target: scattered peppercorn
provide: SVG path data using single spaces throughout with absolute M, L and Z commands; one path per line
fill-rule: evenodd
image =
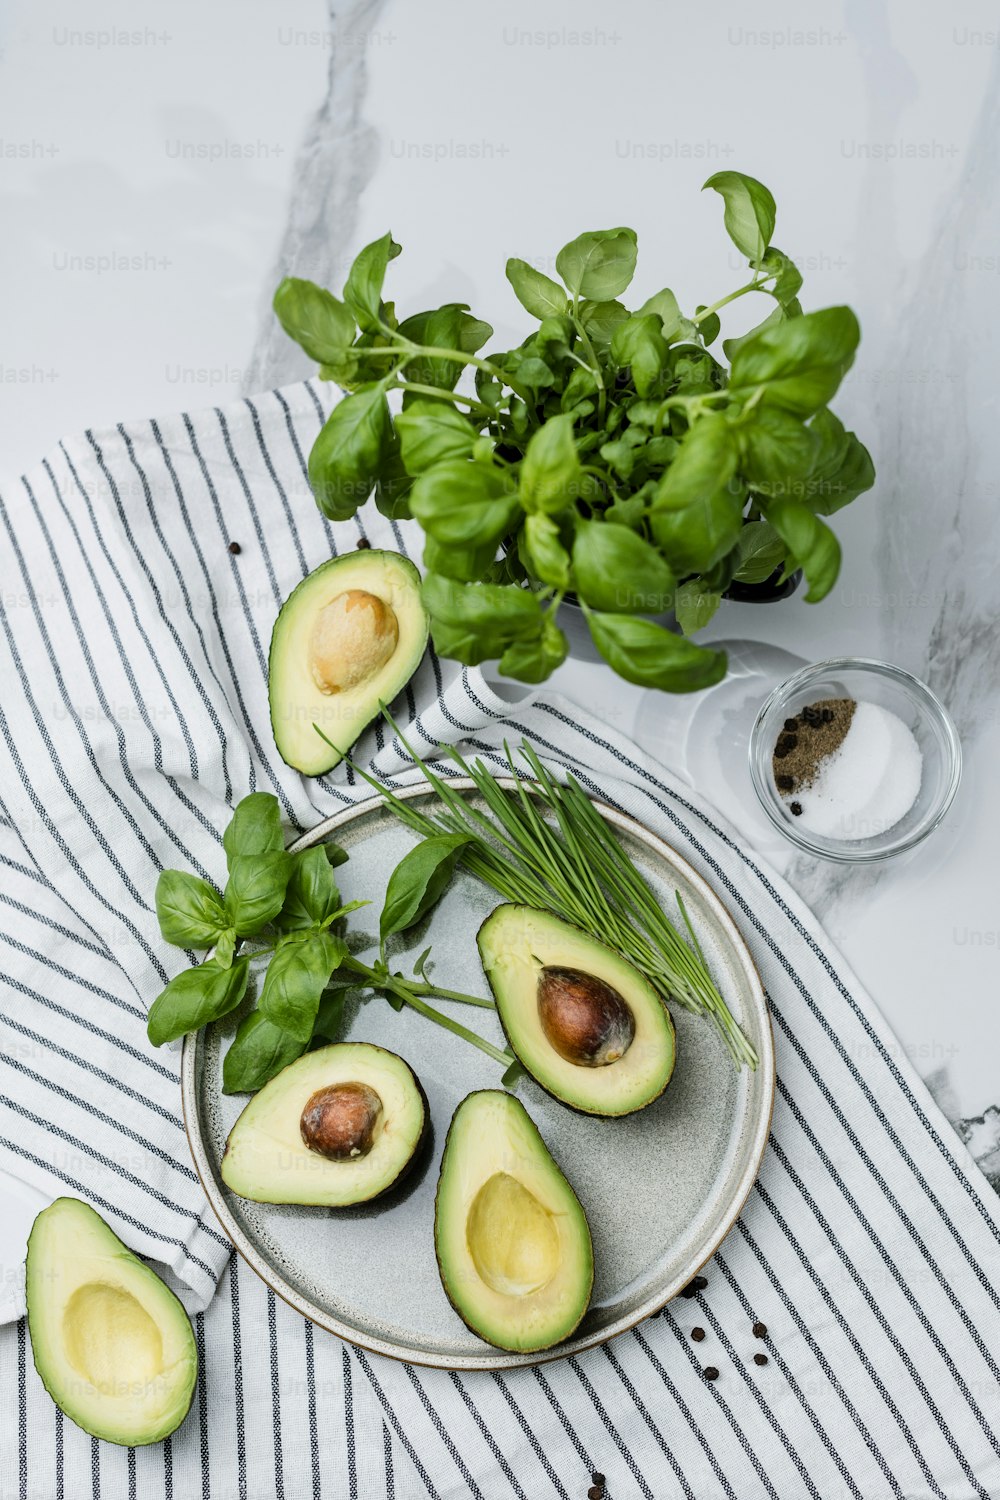
M 594 1484 L 587 1490 L 588 1500 L 603 1500 L 604 1492 L 603 1485 Z
M 784 774 L 776 776 L 776 784 L 779 790 L 784 791 L 791 791 L 794 787 L 794 778 L 789 775 Z
M 801 803 L 797 801 L 795 801 L 790 804 L 790 813 L 795 816 L 801 816 L 803 809 Z
M 797 718 L 789 718 L 784 721 L 783 727 L 786 732 L 793 733 L 799 728 L 799 722 Z
M 693 1341 L 700 1342 L 706 1338 L 705 1330 L 699 1326 L 697 1326 L 691 1329 L 691 1337 Z
M 594 1485 L 603 1487 L 605 1485 L 606 1481 L 604 1474 L 598 1471 L 594 1471 L 592 1474 L 592 1481 Z
M 755 1365 L 762 1367 L 768 1365 L 768 1357 L 764 1354 L 759 1352 L 754 1354 L 753 1358 Z
M 230 541 L 228 549 L 232 555 L 239 555 L 242 549 L 239 543 L 235 541 Z
M 366 538 L 362 538 L 358 541 L 356 550 L 368 550 L 372 547 L 370 541 Z
M 682 1289 L 680 1295 L 689 1298 L 693 1297 L 700 1291 L 704 1290 L 708 1286 L 707 1278 L 701 1275 L 697 1275 Z
M 755 1321 L 752 1328 L 753 1335 L 758 1338 L 766 1338 L 768 1331 L 766 1324 L 761 1321 Z
M 719 1377 L 719 1370 L 713 1366 L 709 1366 L 704 1369 L 703 1373 L 705 1379 L 711 1382 L 717 1380 Z

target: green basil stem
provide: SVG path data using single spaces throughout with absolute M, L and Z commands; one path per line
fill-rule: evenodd
M 481 415 L 493 416 L 492 409 L 476 399 L 458 392 L 447 391 L 442 388 L 415 382 L 401 381 L 397 380 L 392 383 L 393 388 L 435 399 L 445 400 L 453 404 L 464 404 Z

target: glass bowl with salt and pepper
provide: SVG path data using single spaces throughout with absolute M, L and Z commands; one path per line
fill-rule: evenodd
M 955 727 L 943 705 L 924 683 L 899 667 L 873 660 L 845 657 L 807 666 L 776 687 L 758 713 L 750 738 L 750 772 L 759 800 L 772 823 L 797 846 L 816 855 L 843 862 L 869 862 L 914 848 L 941 822 L 953 800 L 961 777 L 961 747 Z

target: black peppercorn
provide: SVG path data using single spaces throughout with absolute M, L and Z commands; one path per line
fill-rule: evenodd
M 693 1341 L 700 1342 L 706 1338 L 705 1330 L 699 1326 L 697 1326 L 691 1329 L 691 1337 Z
M 371 548 L 371 542 L 366 538 L 361 538 L 357 544 L 357 550 L 367 550 Z
M 759 1320 L 754 1322 L 752 1329 L 754 1336 L 758 1338 L 765 1338 L 768 1332 L 766 1324 Z
M 795 801 L 790 804 L 790 812 L 795 816 L 801 816 L 803 809 L 801 803 L 797 801 Z
M 755 1365 L 762 1367 L 768 1365 L 768 1357 L 764 1354 L 759 1352 L 754 1354 L 753 1358 Z
M 706 1380 L 711 1382 L 717 1380 L 719 1377 L 719 1370 L 713 1366 L 709 1366 L 704 1369 L 703 1373 Z
M 235 541 L 230 541 L 228 548 L 229 552 L 233 555 L 239 555 L 242 549 L 239 543 Z

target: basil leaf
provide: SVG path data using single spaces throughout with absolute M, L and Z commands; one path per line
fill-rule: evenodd
M 773 246 L 768 249 L 761 262 L 762 268 L 773 275 L 775 279 L 765 290 L 785 309 L 797 304 L 797 297 L 803 283 L 802 275 L 792 260 L 783 252 Z
M 560 538 L 559 528 L 549 516 L 541 513 L 532 513 L 526 518 L 520 541 L 523 558 L 539 581 L 563 592 L 569 587 L 570 558 Z
M 512 642 L 538 637 L 542 610 L 536 595 L 519 587 L 488 584 L 461 584 L 436 574 L 428 574 L 423 581 L 422 595 L 430 616 L 435 648 L 440 654 L 473 666 L 496 655 Z
M 794 496 L 802 494 L 802 482 L 813 468 L 819 447 L 819 437 L 798 416 L 779 407 L 760 406 L 752 414 L 752 420 L 738 430 L 742 461 L 742 474 L 751 489 L 760 494 Z
M 669 631 L 652 621 L 629 615 L 594 613 L 589 616 L 588 621 L 595 644 L 606 661 L 625 680 L 642 686 L 672 692 L 696 691 L 719 682 L 726 673 L 726 657 L 724 652 L 707 649 Z
M 394 521 L 409 520 L 410 516 L 408 497 L 414 480 L 403 461 L 399 440 L 394 431 L 390 437 L 388 448 L 377 478 L 375 488 L 375 504 L 381 514 Z
M 234 857 L 241 855 L 269 853 L 284 850 L 284 840 L 279 803 L 274 795 L 257 791 L 244 797 L 237 806 L 221 839 L 227 856 L 227 865 L 231 870 Z
M 532 435 L 518 473 L 520 503 L 527 512 L 558 513 L 569 506 L 580 488 L 581 471 L 573 435 L 573 418 L 566 413 L 551 417 Z
M 219 937 L 215 945 L 212 957 L 219 966 L 226 969 L 231 967 L 235 955 L 236 935 L 232 928 L 227 928 Z
M 225 893 L 225 908 L 229 922 L 239 936 L 254 935 L 281 911 L 294 857 L 283 851 L 260 854 L 235 856 L 231 862 L 230 874 Z
M 711 176 L 705 183 L 702 190 L 712 188 L 724 198 L 724 225 L 737 249 L 756 267 L 762 259 L 775 229 L 776 209 L 773 197 L 767 188 L 754 178 L 735 171 L 722 171 Z
M 674 611 L 677 622 L 685 636 L 689 636 L 706 625 L 716 612 L 721 603 L 721 593 L 713 589 L 703 578 L 688 579 L 677 588 L 674 604 Z
M 741 336 L 724 340 L 722 345 L 725 356 L 731 363 L 734 358 L 737 350 L 750 341 L 762 330 L 785 322 L 789 315 L 781 305 L 775 305 L 765 319 Z
M 163 870 L 158 878 L 155 896 L 156 913 L 162 935 L 166 941 L 181 947 L 207 948 L 213 944 L 228 925 L 221 899 L 217 891 L 205 881 L 190 873 L 174 870 Z
M 621 303 L 613 300 L 583 302 L 578 309 L 580 320 L 589 339 L 596 348 L 602 350 L 608 348 L 616 328 L 630 316 L 627 310 Z
M 473 353 L 491 335 L 491 326 L 470 317 L 467 303 L 449 303 L 438 308 L 414 315 L 400 326 L 399 333 L 419 344 Z M 446 359 L 440 356 L 423 354 L 410 361 L 407 367 L 407 379 L 416 383 L 433 386 L 446 390 L 453 389 L 464 365 L 462 359 Z
M 562 287 L 526 262 L 516 258 L 509 258 L 506 265 L 506 276 L 522 306 L 531 314 L 541 320 L 551 315 L 559 315 L 566 311 L 567 298 Z
M 641 318 L 651 315 L 659 317 L 661 324 L 660 331 L 668 341 L 681 326 L 682 317 L 675 293 L 666 288 L 647 299 L 633 316 Z
M 180 972 L 164 989 L 151 1006 L 147 1022 L 147 1033 L 154 1047 L 172 1041 L 221 1017 L 239 1005 L 246 991 L 249 971 L 249 959 L 244 957 L 236 960 L 228 969 L 211 960 Z
M 331 293 L 308 280 L 287 276 L 280 283 L 274 295 L 273 308 L 283 329 L 319 365 L 338 362 L 353 342 L 356 332 L 355 320 L 348 308 Z
M 806 500 L 812 510 L 823 515 L 832 514 L 872 487 L 875 480 L 875 471 L 869 452 L 852 431 L 846 431 L 837 417 L 827 409 L 821 409 L 811 420 L 810 429 L 816 437 L 818 446 L 815 462 L 808 479 Z
M 734 577 L 741 582 L 753 584 L 766 581 L 783 564 L 786 554 L 785 544 L 768 521 L 747 522 L 742 528 L 737 548 L 737 564 Z
M 392 427 L 388 405 L 382 386 L 372 386 L 345 397 L 335 406 L 314 443 L 308 461 L 309 481 L 319 508 L 331 521 L 350 519 L 369 496 L 389 453 Z
M 734 396 L 757 395 L 763 403 L 780 406 L 807 418 L 829 402 L 852 363 L 861 332 L 854 314 L 848 307 L 833 307 L 802 315 L 761 329 L 738 348 L 733 357 L 729 389 Z
M 443 544 L 465 547 L 494 547 L 512 527 L 519 513 L 517 494 L 509 488 L 510 482 L 500 469 L 473 460 L 451 459 L 439 463 L 418 476 L 410 495 L 410 508 L 426 532 Z
M 651 514 L 652 531 L 665 557 L 678 576 L 706 571 L 736 544 L 742 522 L 744 492 L 736 477 L 738 452 L 732 427 L 722 415 L 710 414 L 699 419 L 682 440 L 679 451 L 657 487 Z
M 567 288 L 576 296 L 601 301 L 615 298 L 628 287 L 634 274 L 637 255 L 636 233 L 627 227 L 607 230 L 584 233 L 561 249 L 556 258 L 557 270 Z
M 407 852 L 394 869 L 388 882 L 380 923 L 380 936 L 383 940 L 393 934 L 402 932 L 417 924 L 439 900 L 449 884 L 462 851 L 470 841 L 471 835 L 442 835 L 428 837 Z
M 541 632 L 535 639 L 514 642 L 505 649 L 499 660 L 499 670 L 501 674 L 523 682 L 534 684 L 546 680 L 557 667 L 565 660 L 568 653 L 568 640 L 563 632 L 547 613 L 543 620 Z
M 669 608 L 673 600 L 675 581 L 673 572 L 658 551 L 638 534 L 626 526 L 606 521 L 581 521 L 577 527 L 573 550 L 573 567 L 577 591 L 587 604 L 600 611 L 657 614 Z
M 643 316 L 633 315 L 615 328 L 611 343 L 611 356 L 620 367 L 629 367 L 636 390 L 640 396 L 649 396 L 667 365 L 668 347 L 662 333 L 662 321 L 656 313 Z
M 483 547 L 458 547 L 453 544 L 440 542 L 434 536 L 425 535 L 423 561 L 426 570 L 460 582 L 475 582 L 482 579 L 496 558 L 497 548 L 495 543 L 488 543 Z
M 818 602 L 827 595 L 835 584 L 840 568 L 841 550 L 836 537 L 827 525 L 802 503 L 788 499 L 777 499 L 766 502 L 766 517 L 786 545 L 790 568 L 801 568 L 809 585 L 805 598 L 810 603 Z
M 325 846 L 320 844 L 294 854 L 292 866 L 281 909 L 275 919 L 275 925 L 285 932 L 312 927 L 320 924 L 341 906 L 340 894 Z
M 388 232 L 361 250 L 353 262 L 344 289 L 344 299 L 353 312 L 361 328 L 367 330 L 377 328 L 380 320 L 382 287 L 389 261 L 400 254 L 401 246 L 394 241 Z
M 700 318 L 696 326 L 701 339 L 705 346 L 711 345 L 718 336 L 721 330 L 721 321 L 717 313 L 711 313 L 708 317 Z M 696 308 L 696 314 L 700 315 L 707 312 L 707 305 L 699 304 Z
M 276 1025 L 258 1010 L 253 1012 L 241 1022 L 234 1039 L 223 1060 L 223 1094 L 255 1092 L 302 1054 L 308 1042 Z
M 312 1035 L 321 996 L 331 976 L 347 955 L 347 943 L 324 930 L 305 937 L 300 940 L 286 939 L 275 951 L 268 966 L 259 998 L 258 1009 L 272 1023 L 307 1044 Z
M 471 456 L 478 434 L 468 419 L 446 402 L 438 400 L 414 401 L 395 420 L 395 429 L 399 436 L 403 461 L 409 474 L 418 475 L 441 460 L 466 458 Z

